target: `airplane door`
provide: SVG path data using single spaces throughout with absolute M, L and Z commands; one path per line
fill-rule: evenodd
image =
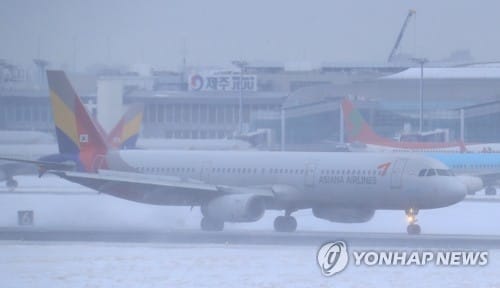
M 316 165 L 311 163 L 307 164 L 306 163 L 305 176 L 305 186 L 310 188 L 314 187 L 315 173 Z
M 210 179 L 211 167 L 211 162 L 206 161 L 208 162 L 202 162 L 200 173 L 200 180 L 206 183 L 210 183 Z
M 393 189 L 397 189 L 401 187 L 403 174 L 407 161 L 407 159 L 397 159 L 394 163 L 392 168 L 391 175 L 391 188 Z

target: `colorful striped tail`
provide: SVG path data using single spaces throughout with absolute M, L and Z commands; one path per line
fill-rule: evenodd
M 91 117 L 67 78 L 63 71 L 47 71 L 47 75 L 54 118 L 59 149 L 59 153 L 68 157 L 72 157 L 77 163 L 77 167 L 88 172 L 95 172 L 97 168 L 104 168 L 105 163 L 98 162 L 103 159 L 108 149 L 106 143 Z

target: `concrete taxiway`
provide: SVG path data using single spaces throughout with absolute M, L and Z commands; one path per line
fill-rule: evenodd
M 172 230 L 168 231 L 136 230 L 82 229 L 78 230 L 62 229 L 45 229 L 28 227 L 26 228 L 0 228 L 0 240 L 19 241 L 43 241 L 108 242 L 139 243 L 159 243 L 208 244 L 271 245 L 296 245 L 317 246 L 329 241 L 343 240 L 351 245 L 373 247 L 398 247 L 431 248 L 500 249 L 500 236 L 443 235 L 427 234 L 412 236 L 401 233 L 363 233 L 343 232 L 299 231 L 293 233 L 278 233 L 271 231 L 260 231 L 234 230 L 219 232 L 205 232 L 197 230 Z

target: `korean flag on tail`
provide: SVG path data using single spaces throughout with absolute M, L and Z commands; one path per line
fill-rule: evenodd
M 89 138 L 88 140 L 88 134 L 80 134 L 79 139 L 81 144 L 82 143 L 88 143 Z

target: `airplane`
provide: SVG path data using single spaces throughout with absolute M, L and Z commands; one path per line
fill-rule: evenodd
M 252 144 L 246 141 L 238 139 L 172 139 L 150 138 L 139 138 L 136 147 L 139 149 L 152 149 L 156 150 L 160 149 L 167 150 L 234 150 L 247 150 L 256 149 Z
M 416 146 L 413 144 L 430 144 L 428 143 L 398 142 L 383 138 L 377 135 L 368 124 L 363 117 L 350 101 L 344 99 L 342 106 L 344 110 L 345 116 L 344 124 L 350 141 L 356 140 L 369 143 L 377 143 L 366 151 L 420 151 L 425 152 L 425 155 L 431 157 L 440 161 L 452 169 L 455 173 L 464 177 L 468 177 L 469 192 L 471 195 L 485 187 L 485 195 L 496 195 L 496 189 L 493 185 L 497 185 L 500 178 L 500 153 L 456 153 L 448 153 L 453 146 L 449 146 L 445 148 L 443 146 L 431 148 L 433 146 Z M 486 146 L 480 147 L 481 144 L 471 144 L 463 146 L 468 150 L 472 146 L 474 151 L 483 151 Z M 377 138 L 386 140 L 375 141 Z M 437 152 L 426 152 L 427 151 L 439 151 Z M 426 172 L 432 173 L 431 170 Z M 444 150 L 446 152 L 438 152 Z M 491 151 L 491 149 L 486 150 Z
M 6 157 L 24 159 L 28 160 L 31 159 L 33 160 L 49 154 L 57 153 L 57 146 L 54 144 L 19 144 L 15 145 L 12 144 L 8 145 L 0 145 L 0 157 Z M 16 163 L 5 161 L 0 161 L 0 181 L 4 181 L 7 188 L 12 191 L 18 187 L 18 182 L 13 177 L 17 175 L 22 175 L 37 174 L 37 171 L 35 166 L 23 163 Z
M 51 134 L 38 131 L 33 131 L 11 130 L 0 130 L 0 145 L 29 144 L 50 144 L 55 143 L 55 139 Z
M 356 109 L 351 101 L 345 98 L 341 104 L 344 117 L 344 126 L 348 141 L 352 143 L 350 147 L 354 151 L 360 150 L 374 152 L 458 152 L 462 153 L 467 152 L 500 152 L 500 143 L 474 144 L 468 144 L 461 142 L 412 142 L 398 141 L 378 135 L 369 125 L 358 110 Z
M 258 221 L 268 209 L 284 211 L 284 215 L 275 218 L 274 229 L 279 232 L 294 232 L 297 227 L 297 221 L 291 214 L 300 209 L 312 209 L 313 216 L 335 222 L 356 223 L 369 221 L 374 215 L 376 210 L 404 210 L 408 219 L 407 233 L 419 234 L 422 228 L 416 223 L 419 210 L 445 207 L 463 201 L 469 186 L 439 161 L 424 156 L 393 153 L 389 154 L 300 152 L 239 151 L 135 150 L 117 150 L 109 147 L 63 72 L 59 71 L 47 71 L 51 100 L 53 107 L 59 154 L 46 156 L 34 161 L 24 161 L 36 165 L 43 170 L 100 192 L 131 201 L 156 205 L 200 207 L 203 217 L 200 224 L 202 231 L 222 231 L 226 222 L 249 222 Z M 423 169 L 436 171 L 433 176 L 418 176 Z M 23 161 L 18 159 L 2 158 L 11 161 Z
M 117 149 L 132 149 L 136 148 L 136 144 L 141 126 L 143 114 L 143 104 L 131 104 L 123 116 L 112 130 L 108 133 L 96 122 L 99 132 L 106 140 L 110 147 Z M 11 144 L 0 144 L 0 157 L 17 158 L 27 160 L 34 160 L 47 155 L 56 154 L 58 149 L 56 144 L 21 144 L 23 143 Z M 37 173 L 36 167 L 30 164 L 22 163 L 3 162 L 0 162 L 0 181 L 6 181 L 6 187 L 12 191 L 18 187 L 18 182 L 13 177 L 17 175 L 28 175 Z M 32 135 L 38 135 L 37 133 Z
M 97 120 L 93 120 L 100 134 L 105 138 L 107 143 L 112 147 L 116 149 L 136 149 L 143 118 L 144 108 L 144 104 L 140 103 L 132 103 L 128 108 L 126 112 L 109 133 L 107 133 Z
M 438 160 L 448 166 L 456 174 L 465 177 L 469 174 L 472 178 L 468 181 L 469 185 L 473 185 L 478 188 L 469 189 L 469 193 L 472 194 L 484 188 L 485 195 L 496 195 L 497 193 L 495 186 L 499 184 L 500 176 L 500 153 L 425 153 L 425 155 Z

